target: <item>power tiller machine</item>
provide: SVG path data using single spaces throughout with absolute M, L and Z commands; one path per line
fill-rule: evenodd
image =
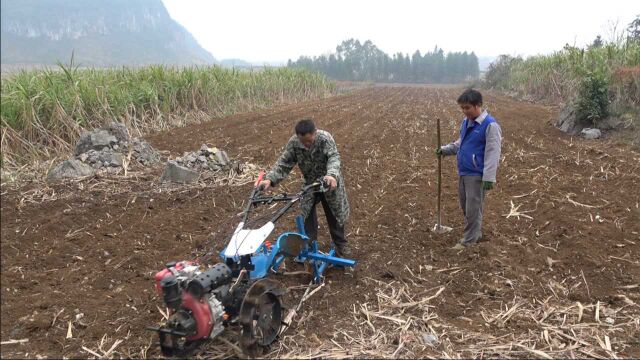
M 297 232 L 285 232 L 270 240 L 276 222 L 296 204 L 304 198 L 327 190 L 327 185 L 320 180 L 305 186 L 297 194 L 291 195 L 284 193 L 274 196 L 265 196 L 259 185 L 265 175 L 263 170 L 256 181 L 242 219 L 233 234 L 227 246 L 220 254 L 223 261 L 207 268 L 195 261 L 169 262 L 164 269 L 155 275 L 156 289 L 163 298 L 169 313 L 168 319 L 162 326 L 147 328 L 158 333 L 162 354 L 166 356 L 189 356 L 202 342 L 213 339 L 222 333 L 226 327 L 236 324 L 240 326 L 239 345 L 245 354 L 251 356 L 258 355 L 278 338 L 283 324 L 283 309 L 281 298 L 285 291 L 279 282 L 269 278 L 269 274 L 276 273 L 287 257 L 294 257 L 296 262 L 306 263 L 311 266 L 314 283 L 321 283 L 324 270 L 330 265 L 345 267 L 354 267 L 357 261 L 337 257 L 333 243 L 328 253 L 319 252 L 317 239 L 311 239 L 306 235 L 302 216 L 296 216 Z M 266 224 L 256 229 L 244 228 L 252 209 L 261 205 L 272 205 L 283 204 Z

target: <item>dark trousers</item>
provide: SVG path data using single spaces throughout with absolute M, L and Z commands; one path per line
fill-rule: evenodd
M 340 225 L 331 210 L 324 194 L 316 194 L 315 196 L 313 205 L 304 223 L 306 235 L 312 240 L 317 240 L 318 230 L 318 223 L 316 205 L 321 202 L 324 210 L 329 228 L 331 238 L 335 245 L 338 251 L 347 243 L 344 231 L 344 225 Z

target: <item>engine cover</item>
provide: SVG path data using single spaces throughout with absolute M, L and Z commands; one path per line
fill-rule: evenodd
M 198 300 L 194 298 L 189 292 L 182 292 L 182 308 L 190 311 L 196 323 L 196 334 L 187 337 L 187 340 L 192 341 L 203 339 L 209 337 L 214 323 L 209 302 L 205 301 L 204 299 Z
M 211 316 L 213 320 L 213 326 L 209 335 L 209 338 L 212 339 L 216 337 L 221 334 L 224 330 L 224 313 L 225 315 L 224 307 L 220 301 L 216 297 L 213 293 L 209 298 L 209 305 L 211 313 Z

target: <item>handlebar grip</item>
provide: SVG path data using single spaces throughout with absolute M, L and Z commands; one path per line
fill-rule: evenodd
M 257 179 L 255 182 L 254 187 L 258 187 L 258 186 L 260 183 L 264 178 L 266 174 L 267 173 L 263 170 L 261 170 Z M 261 188 L 260 190 L 262 190 Z
M 320 187 L 323 191 L 330 189 L 330 185 L 329 184 L 323 177 L 317 179 L 317 183 L 319 183 Z

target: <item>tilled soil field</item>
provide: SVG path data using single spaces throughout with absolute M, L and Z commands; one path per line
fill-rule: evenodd
M 485 242 L 461 252 L 450 249 L 461 236 L 462 215 L 458 205 L 455 158 L 444 158 L 443 223 L 455 229 L 446 235 L 434 234 L 436 195 L 435 118 L 442 119 L 444 141 L 455 141 L 461 115 L 454 100 L 462 89 L 423 87 L 372 87 L 326 99 L 225 118 L 148 137 L 149 143 L 175 157 L 208 143 L 226 149 L 233 158 L 270 168 L 301 117 L 312 117 L 321 129 L 330 131 L 338 143 L 352 211 L 347 230 L 359 265 L 353 277 L 330 268 L 324 287 L 305 302 L 301 313 L 267 355 L 273 357 L 595 357 L 640 357 L 640 154 L 612 138 L 590 141 L 569 137 L 549 125 L 558 113 L 554 109 L 487 93 L 485 104 L 502 125 L 504 140 L 497 187 L 488 193 L 484 224 Z M 189 186 L 160 185 L 161 166 L 144 172 L 51 185 L 38 184 L 2 185 L 1 357 L 158 357 L 155 334 L 143 329 L 161 321 L 162 299 L 155 295 L 152 276 L 170 260 L 189 259 L 222 249 L 227 240 L 224 235 L 236 225 L 252 185 L 225 185 L 203 182 Z M 232 329 L 202 350 L 201 357 L 233 357 L 236 332 Z M 296 304 L 309 280 L 306 276 L 273 276 L 291 287 L 286 302 Z M 294 172 L 284 188 L 292 193 L 300 187 L 300 172 Z M 279 224 L 279 230 L 293 229 L 291 218 Z M 320 241 L 328 243 L 323 215 Z

